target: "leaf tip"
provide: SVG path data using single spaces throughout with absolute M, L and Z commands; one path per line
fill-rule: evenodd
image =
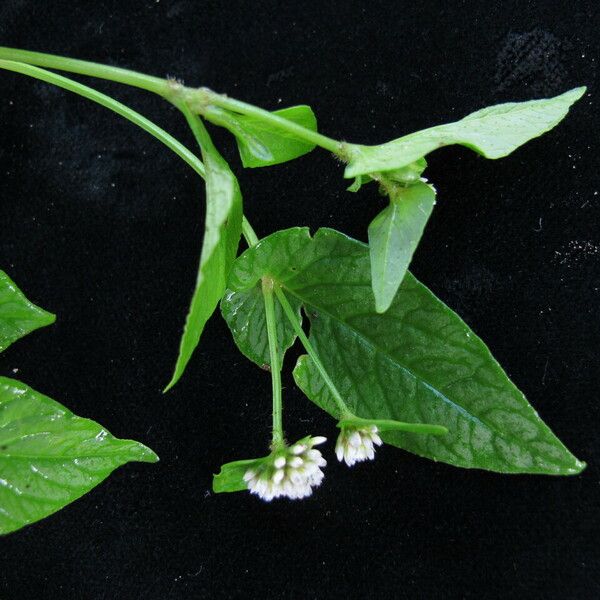
M 575 466 L 571 469 L 570 470 L 570 474 L 576 475 L 582 473 L 587 467 L 587 463 L 584 461 L 580 461 L 579 459 L 575 458 Z
M 169 391 L 176 385 L 180 378 L 183 372 L 179 369 L 179 365 L 177 365 L 171 379 L 162 391 L 163 394 L 165 394 Z
M 159 457 L 152 449 L 148 447 L 143 444 L 139 443 L 140 448 L 141 452 L 141 456 L 140 458 L 141 462 L 156 463 L 160 461 Z
M 587 86 L 583 85 L 585 86 L 580 86 L 573 89 L 566 93 L 573 97 L 573 102 L 577 101 L 578 100 L 585 94 L 587 90 Z

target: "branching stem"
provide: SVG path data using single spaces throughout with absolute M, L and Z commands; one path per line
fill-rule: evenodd
M 327 150 L 344 159 L 345 144 L 260 108 L 215 92 L 206 88 L 189 88 L 175 81 L 148 75 L 127 69 L 92 62 L 54 55 L 0 46 L 0 60 L 23 63 L 40 67 L 60 70 L 103 79 L 136 87 L 155 93 L 175 104 L 179 103 L 181 98 L 185 98 L 186 104 L 201 112 L 203 107 L 210 105 L 220 107 L 241 114 L 252 116 L 257 120 L 267 123 Z

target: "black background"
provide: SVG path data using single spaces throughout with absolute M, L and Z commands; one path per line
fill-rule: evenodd
M 248 494 L 212 495 L 210 478 L 223 462 L 262 454 L 267 446 L 270 415 L 270 378 L 238 354 L 222 319 L 212 319 L 181 383 L 165 397 L 160 391 L 170 376 L 195 275 L 203 225 L 203 185 L 190 169 L 158 142 L 119 117 L 83 99 L 15 74 L 0 73 L 0 264 L 33 300 L 59 316 L 56 324 L 21 341 L 0 357 L 0 374 L 17 377 L 120 436 L 142 440 L 162 457 L 158 465 L 133 464 L 122 468 L 92 492 L 59 513 L 0 541 L 0 595 L 1 599 L 230 598 L 596 598 L 600 593 L 599 551 L 600 447 L 598 442 L 600 199 L 597 90 L 600 21 L 596 2 L 260 2 L 0 0 L 0 44 L 96 60 L 201 84 L 271 109 L 303 102 L 315 108 L 322 132 L 355 142 L 378 143 L 417 129 L 455 119 L 488 104 L 553 95 L 586 83 L 589 91 L 556 130 L 500 161 L 487 161 L 460 147 L 444 148 L 431 156 L 427 177 L 437 185 L 439 201 L 411 269 L 477 331 L 558 436 L 589 468 L 578 478 L 505 476 L 435 464 L 391 448 L 382 448 L 374 462 L 346 470 L 331 459 L 324 485 L 308 501 L 263 503 Z M 247 213 L 260 235 L 292 225 L 333 226 L 364 241 L 367 224 L 383 205 L 373 188 L 346 194 L 341 166 L 320 150 L 284 166 L 242 172 L 230 139 L 220 131 L 215 137 L 240 176 Z M 286 358 L 285 423 L 290 439 L 310 433 L 336 437 L 335 423 L 303 397 L 288 374 L 295 356 Z M 180 116 L 167 104 L 140 91 L 100 81 L 96 87 L 116 95 L 194 147 Z

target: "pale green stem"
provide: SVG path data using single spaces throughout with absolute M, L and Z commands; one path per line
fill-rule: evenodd
M 245 218 L 242 223 L 242 228 L 243 234 L 247 242 L 250 247 L 255 245 L 260 241 L 256 234 L 254 230 L 248 221 Z
M 27 64 L 9 61 L 0 59 L 0 68 L 18 73 L 41 80 L 72 92 L 99 104 L 118 114 L 142 128 L 167 146 L 197 172 L 203 179 L 205 175 L 204 165 L 198 157 L 167 132 L 132 109 L 112 98 L 92 88 L 52 72 Z
M 244 102 L 216 93 L 206 88 L 195 89 L 176 84 L 166 79 L 148 75 L 130 70 L 88 61 L 0 46 L 0 59 L 60 70 L 103 79 L 137 87 L 157 94 L 170 101 L 177 103 L 179 98 L 184 97 L 189 101 L 198 100 L 199 105 L 206 104 L 206 99 L 209 99 L 209 103 L 241 114 L 250 115 L 256 119 L 293 134 L 299 138 L 319 146 L 343 158 L 345 145 L 338 141 L 281 117 L 273 113 Z
M 284 293 L 277 285 L 275 288 L 275 294 L 295 332 L 330 391 L 337 405 L 340 412 L 339 419 L 354 418 L 355 415 L 349 409 L 326 370 L 317 353 L 304 332 L 301 326 L 296 314 L 287 299 Z
M 86 61 L 43 53 L 35 52 L 0 46 L 0 59 L 26 63 L 32 65 L 65 71 L 108 80 L 133 86 L 167 97 L 170 93 L 169 81 L 163 78 L 156 77 L 117 67 Z
M 410 423 L 386 419 L 365 419 L 357 417 L 341 419 L 337 426 L 342 429 L 347 426 L 360 427 L 367 427 L 373 425 L 377 426 L 380 431 L 401 431 L 420 434 L 443 435 L 448 434 L 448 429 L 443 426 L 432 424 L 414 423 Z
M 268 336 L 270 359 L 270 367 L 272 382 L 273 405 L 272 428 L 272 449 L 276 449 L 284 444 L 284 439 L 282 417 L 282 397 L 281 374 L 281 366 L 279 358 L 279 349 L 277 343 L 277 337 L 275 311 L 273 296 L 274 283 L 272 279 L 266 277 L 262 279 L 262 289 L 265 307 L 266 326 Z

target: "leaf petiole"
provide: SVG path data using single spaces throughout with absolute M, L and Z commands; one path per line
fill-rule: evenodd
M 376 426 L 380 432 L 391 431 L 400 431 L 423 434 L 444 435 L 448 433 L 448 429 L 443 426 L 433 424 L 413 423 L 409 423 L 400 421 L 385 419 L 364 419 L 357 417 L 352 417 L 339 420 L 337 427 L 342 428 L 346 426 L 351 426 L 360 427 L 372 425 Z

